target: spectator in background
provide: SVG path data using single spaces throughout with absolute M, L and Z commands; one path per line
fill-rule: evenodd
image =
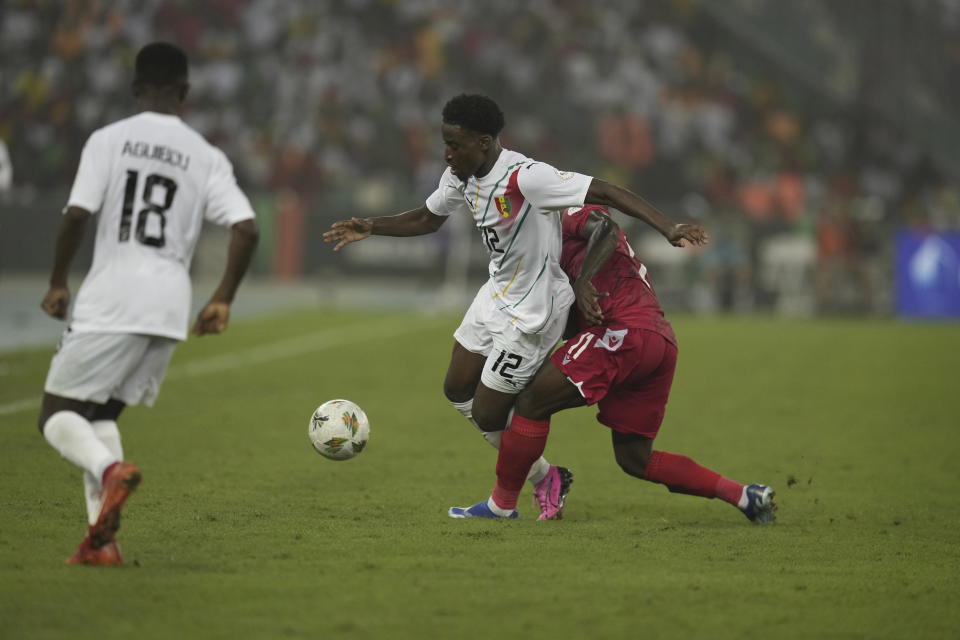
M 851 212 L 853 184 L 849 175 L 843 175 L 836 178 L 830 186 L 816 229 L 817 249 L 817 259 L 815 271 L 815 294 L 819 312 L 832 312 L 848 310 L 869 311 L 873 309 L 873 287 L 863 259 L 861 236 Z M 843 289 L 852 284 L 858 296 L 848 303 L 842 295 Z
M 593 175 L 608 176 L 659 201 L 675 203 L 706 191 L 710 173 L 702 167 L 714 158 L 730 165 L 744 206 L 729 214 L 754 229 L 754 240 L 741 247 L 754 273 L 759 248 L 770 234 L 807 233 L 819 198 L 806 187 L 827 181 L 834 166 L 849 165 L 861 181 L 854 190 L 876 199 L 881 212 L 867 223 L 875 229 L 899 223 L 904 212 L 938 225 L 959 226 L 946 177 L 912 190 L 906 179 L 923 160 L 921 152 L 906 153 L 911 137 L 881 118 L 869 119 L 793 80 L 782 59 L 770 60 L 725 28 L 713 4 L 706 1 L 572 4 L 555 0 L 518 5 L 508 0 L 398 3 L 387 0 L 323 3 L 300 0 L 234 0 L 192 4 L 163 0 L 117 7 L 94 3 L 6 3 L 0 29 L 0 55 L 11 89 L 0 102 L 0 132 L 18 163 L 18 185 L 31 195 L 67 182 L 86 130 L 123 117 L 123 69 L 133 54 L 133 44 L 156 34 L 181 43 L 195 61 L 196 76 L 203 79 L 185 114 L 187 121 L 237 161 L 237 173 L 254 189 L 270 191 L 278 184 L 293 189 L 313 212 L 333 211 L 327 204 L 364 191 L 363 181 L 392 185 L 386 201 L 420 196 L 440 162 L 429 146 L 433 117 L 443 96 L 465 89 L 504 96 L 504 109 L 524 114 L 520 88 L 535 87 L 545 106 L 540 119 L 515 123 L 507 142 L 560 166 L 580 166 Z M 888 173 L 887 190 L 876 193 L 867 176 L 878 166 Z M 917 12 L 930 22 L 947 10 L 928 2 Z M 931 41 L 951 36 L 957 25 L 943 21 L 944 32 L 930 32 Z M 957 97 L 938 92 L 943 113 L 950 113 Z M 767 3 L 737 9 L 748 19 Z M 824 127 L 824 110 L 841 110 Z M 459 78 L 471 78 L 472 87 L 462 87 Z M 800 54 L 785 47 L 783 59 Z

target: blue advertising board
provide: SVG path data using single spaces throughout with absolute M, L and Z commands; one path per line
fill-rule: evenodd
M 960 233 L 943 233 L 900 230 L 896 238 L 896 307 L 898 315 L 919 318 L 960 318 Z

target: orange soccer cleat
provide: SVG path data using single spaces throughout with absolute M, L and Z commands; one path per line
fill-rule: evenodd
M 134 463 L 120 461 L 110 465 L 104 472 L 102 482 L 103 488 L 102 492 L 103 502 L 97 522 L 91 526 L 88 535 L 92 546 L 96 549 L 104 547 L 114 540 L 115 535 L 120 526 L 120 515 L 121 509 L 129 496 L 137 487 L 142 479 L 141 473 Z

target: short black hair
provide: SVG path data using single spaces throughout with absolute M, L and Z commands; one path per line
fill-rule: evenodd
M 450 99 L 445 105 L 442 112 L 443 123 L 456 125 L 482 134 L 486 134 L 497 137 L 506 124 L 503 113 L 495 101 L 486 96 L 477 94 L 461 94 Z
M 134 83 L 164 87 L 186 84 L 188 78 L 188 64 L 186 55 L 180 47 L 166 42 L 154 42 L 143 47 L 136 55 Z

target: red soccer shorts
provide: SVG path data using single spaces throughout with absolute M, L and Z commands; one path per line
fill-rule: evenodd
M 642 329 L 595 326 L 583 331 L 567 342 L 551 356 L 552 361 L 580 391 L 589 405 L 598 404 L 598 421 L 616 431 L 642 435 L 651 439 L 656 437 L 663 419 L 676 365 L 677 347 L 658 333 Z

